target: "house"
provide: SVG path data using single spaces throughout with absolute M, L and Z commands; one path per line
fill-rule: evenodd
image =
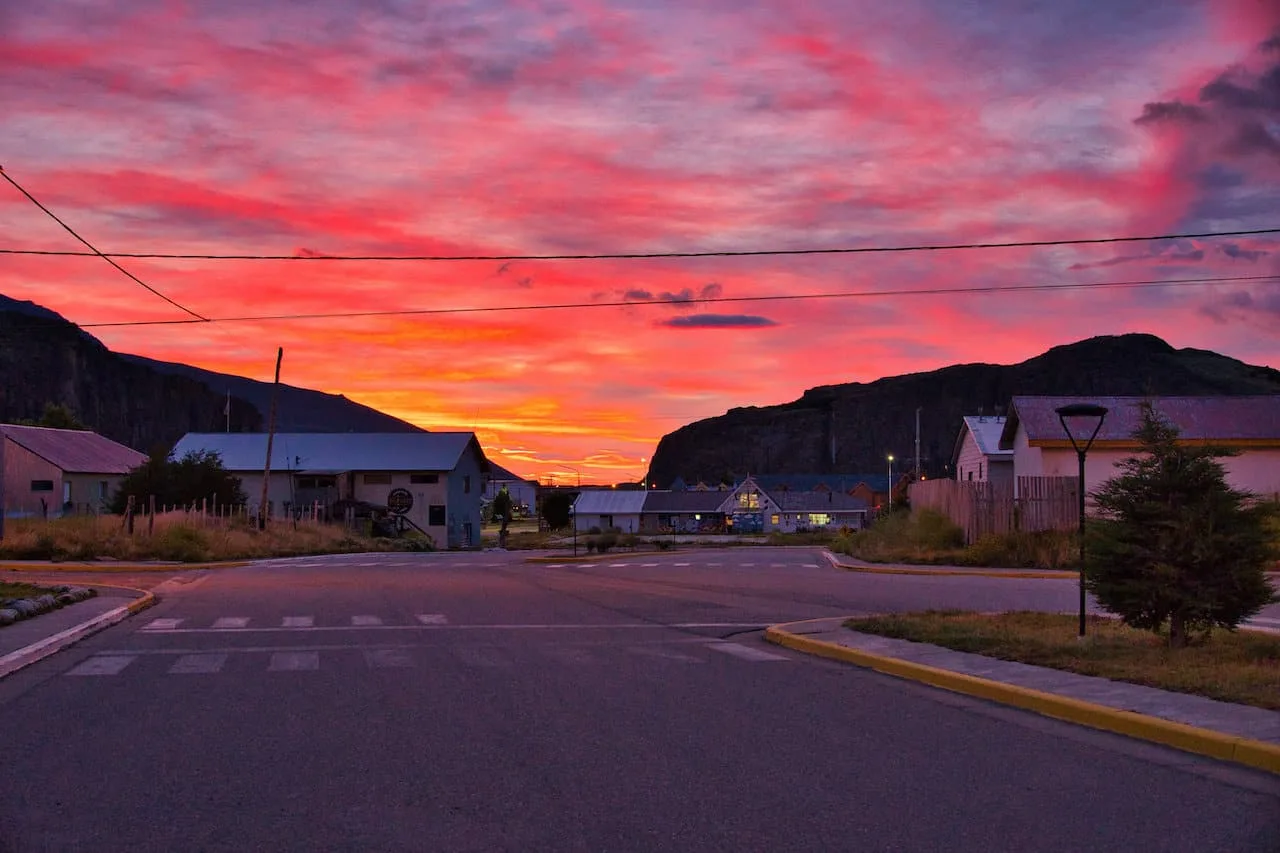
M 869 506 L 879 506 L 886 503 L 890 488 L 888 472 L 881 474 L 849 474 L 845 473 L 823 474 L 767 474 L 753 475 L 753 480 L 771 494 L 776 495 L 784 492 L 831 491 L 843 493 L 862 500 Z M 895 489 L 899 487 L 903 478 L 898 475 L 892 485 Z
M 615 528 L 627 533 L 640 532 L 644 505 L 649 492 L 637 490 L 595 489 L 584 488 L 577 497 L 573 505 L 575 530 L 585 531 L 595 527 L 605 530 Z
M 126 473 L 147 461 L 146 455 L 91 431 L 2 424 L 0 428 L 0 480 L 3 484 L 0 496 L 3 512 L 10 517 L 60 515 L 72 512 L 104 512 Z
M 1236 449 L 1241 455 L 1221 459 L 1229 483 L 1235 488 L 1266 496 L 1280 495 L 1280 395 L 1229 397 L 1014 397 L 1000 437 L 1000 448 L 1013 453 L 1016 494 L 1017 482 L 1021 477 L 1078 476 L 1078 458 L 1055 410 L 1075 402 L 1101 405 L 1109 409 L 1086 460 L 1086 493 L 1091 493 L 1117 473 L 1117 464 L 1140 451 L 1133 434 L 1140 423 L 1140 404 L 1149 400 L 1157 413 L 1180 430 L 1180 441 Z
M 697 490 L 673 490 L 649 491 L 642 509 L 641 530 L 647 533 L 666 533 L 670 532 L 699 533 L 723 532 L 725 525 L 724 505 L 727 494 L 719 491 Z
M 773 495 L 779 511 L 766 520 L 766 531 L 789 533 L 831 528 L 847 527 L 853 530 L 866 528 L 870 506 L 863 498 L 842 492 L 830 491 L 818 491 L 804 492 L 789 491 Z
M 284 433 L 273 436 L 267 511 L 274 514 L 317 506 L 329 508 L 339 501 L 356 501 L 387 507 L 393 490 L 401 506 L 408 505 L 403 517 L 445 547 L 471 547 L 480 543 L 482 489 L 491 467 L 473 432 L 427 432 L 419 433 Z M 239 476 L 254 512 L 261 500 L 267 437 L 264 433 L 188 433 L 173 449 L 178 458 L 192 451 L 217 452 L 227 470 Z
M 956 474 L 955 480 L 1005 483 L 1012 482 L 1014 474 L 1014 453 L 1012 449 L 1001 449 L 1000 440 L 1007 419 L 1003 416 L 990 416 L 980 415 L 964 417 L 961 429 L 957 437 L 952 458 L 952 467 Z
M 730 492 L 722 507 L 730 531 L 736 533 L 781 532 L 798 532 L 833 526 L 860 529 L 866 525 L 870 504 L 855 492 L 868 485 L 865 478 L 834 479 L 818 481 L 802 479 L 805 475 L 752 475 Z M 816 486 L 807 490 L 793 489 L 789 486 L 802 483 Z M 774 488 L 766 489 L 763 483 L 777 483 Z M 786 476 L 786 483 L 774 480 Z M 887 485 L 887 475 L 879 481 Z M 850 487 L 850 492 L 842 491 L 843 487 Z M 830 488 L 832 482 L 838 488 Z
M 536 480 L 524 479 L 491 461 L 489 474 L 485 477 L 482 495 L 484 502 L 490 502 L 505 487 L 515 508 L 524 507 L 526 512 L 532 514 L 537 503 L 538 484 Z

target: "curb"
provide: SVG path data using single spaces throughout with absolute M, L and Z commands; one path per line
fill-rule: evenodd
M 992 569 L 940 569 L 862 565 L 842 563 L 836 555 L 829 551 L 823 551 L 824 555 L 834 567 L 845 571 L 861 573 L 897 575 L 969 577 L 1060 580 L 1065 579 L 1076 580 L 1079 576 L 1079 572 L 1060 570 Z
M 120 622 L 132 615 L 155 604 L 157 599 L 151 592 L 130 587 L 111 587 L 142 593 L 140 597 L 126 604 L 4 656 L 0 658 L 0 679 L 56 653 L 90 635 Z
M 249 565 L 254 561 L 229 561 L 208 563 L 99 563 L 95 562 L 61 563 L 0 562 L 0 571 L 37 572 L 122 573 L 173 572 L 178 571 L 237 568 Z
M 878 672 L 1033 712 L 1056 719 L 1156 743 L 1184 751 L 1280 774 L 1280 745 L 1225 734 L 1128 711 L 1123 711 L 1075 699 L 872 653 L 791 633 L 785 629 L 805 622 L 794 622 L 771 626 L 764 632 L 767 641 L 798 651 L 869 668 Z

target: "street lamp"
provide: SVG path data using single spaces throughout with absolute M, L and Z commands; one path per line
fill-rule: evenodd
M 1106 407 L 1094 404 L 1079 403 L 1066 405 L 1055 409 L 1078 457 L 1079 533 L 1080 566 L 1079 573 L 1079 606 L 1078 637 L 1083 638 L 1086 634 L 1085 544 L 1085 469 L 1086 455 L 1100 430 L 1108 411 Z M 1074 422 L 1081 437 L 1079 440 L 1071 427 Z M 1082 438 L 1088 432 L 1087 441 Z M 1092 423 L 1092 432 L 1087 431 Z
M 560 467 L 565 468 L 575 473 L 576 477 L 576 487 L 579 488 L 581 487 L 581 478 L 580 473 L 577 469 L 572 466 L 562 463 Z
M 888 511 L 892 511 L 893 487 L 893 480 L 892 476 L 893 468 L 893 463 L 895 458 L 891 453 L 887 457 L 888 466 L 887 493 L 886 503 Z
M 643 473 L 642 471 L 643 482 L 642 484 L 644 492 L 648 490 L 648 478 L 647 457 L 640 457 L 640 461 L 642 465 Z

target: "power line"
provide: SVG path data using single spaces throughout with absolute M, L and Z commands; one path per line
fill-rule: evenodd
M 164 253 L 154 252 L 114 252 L 110 253 L 24 249 L 0 249 L 0 254 L 55 256 L 83 256 L 96 255 L 107 258 L 228 261 L 341 261 L 378 262 L 519 261 L 618 260 L 780 256 L 892 253 L 963 250 L 975 250 L 1103 244 L 1279 234 L 1280 228 L 1174 234 L 1003 242 L 821 248 L 666 252 L 621 252 L 589 254 L 412 255 L 347 255 L 315 254 L 297 255 Z
M 95 256 L 100 257 L 124 275 L 148 291 L 194 318 L 203 321 L 209 319 L 182 305 L 146 283 L 122 267 L 108 255 L 101 252 L 56 215 L 16 181 L 0 165 L 0 175 L 31 202 L 87 248 L 91 250 L 90 252 L 76 252 L 71 254 Z
M 326 319 L 351 319 L 402 316 L 447 315 L 620 307 L 630 306 L 747 303 L 828 299 L 1000 293 L 1040 291 L 1166 287 L 1280 280 L 1280 274 L 1269 275 L 1067 283 L 890 290 L 843 291 L 814 294 L 795 294 L 731 297 L 680 298 L 537 304 L 532 305 L 381 310 L 214 317 L 197 320 L 164 320 L 107 322 L 80 324 L 82 328 L 97 328 L 243 322 L 288 321 Z

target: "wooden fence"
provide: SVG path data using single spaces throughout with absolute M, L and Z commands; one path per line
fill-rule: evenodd
M 971 543 L 988 534 L 1006 534 L 1016 531 L 1034 531 L 1056 529 L 1073 530 L 1078 523 L 1078 480 L 1073 477 L 1024 477 L 1017 477 L 1017 499 L 1013 482 L 934 480 L 915 482 L 908 487 L 912 510 L 931 509 L 945 515 L 964 530 L 966 543 Z

